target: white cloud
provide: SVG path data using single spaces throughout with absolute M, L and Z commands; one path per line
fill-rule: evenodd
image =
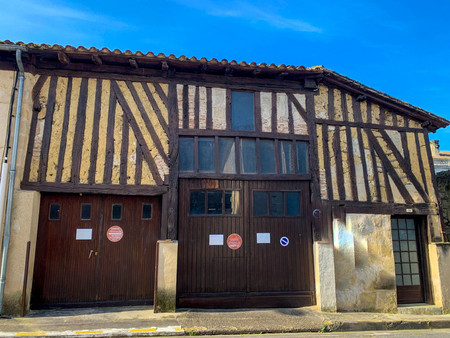
M 311 24 L 299 19 L 289 18 L 283 16 L 269 10 L 268 9 L 264 10 L 244 1 L 231 0 L 223 5 L 209 0 L 203 1 L 195 0 L 187 2 L 179 0 L 173 0 L 179 4 L 204 11 L 208 14 L 213 16 L 237 18 L 253 22 L 264 22 L 275 28 L 283 29 L 287 29 L 300 32 L 310 32 L 319 33 L 323 31 L 321 29 Z

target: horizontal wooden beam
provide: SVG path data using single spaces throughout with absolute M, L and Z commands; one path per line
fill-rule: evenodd
M 283 134 L 283 133 L 262 132 L 236 131 L 228 130 L 218 130 L 196 129 L 179 129 L 178 132 L 180 136 L 219 136 L 232 137 L 255 138 L 257 137 L 262 138 L 272 138 L 293 140 L 304 141 L 310 141 L 310 135 Z
M 21 184 L 21 189 L 26 190 L 32 190 L 44 192 L 79 193 L 104 194 L 123 195 L 144 195 L 149 196 L 165 194 L 168 190 L 168 186 L 149 186 L 141 185 L 137 186 L 127 185 L 112 185 L 98 184 L 94 185 L 84 184 L 62 183 L 53 183 L 23 182 Z
M 345 213 L 370 214 L 402 215 L 435 215 L 439 213 L 437 205 L 433 203 L 405 204 L 391 203 L 369 202 L 347 201 L 324 201 L 330 205 L 340 207 L 345 209 Z

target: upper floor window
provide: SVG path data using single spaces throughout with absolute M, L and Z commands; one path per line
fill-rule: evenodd
M 255 131 L 254 103 L 254 94 L 249 92 L 237 92 L 233 91 L 231 100 L 232 122 L 232 130 L 249 131 Z

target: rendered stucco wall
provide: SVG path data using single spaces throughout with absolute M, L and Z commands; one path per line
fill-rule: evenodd
M 394 312 L 397 307 L 395 275 L 395 268 L 392 243 L 390 215 L 352 214 L 347 214 L 345 222 L 335 220 L 333 226 L 334 238 L 337 310 L 346 311 Z
M 26 255 L 26 250 L 27 242 L 31 240 L 30 260 L 28 274 L 26 308 L 29 308 L 29 302 L 31 290 L 33 268 L 39 209 L 40 195 L 38 192 L 20 190 L 20 182 L 22 181 L 32 113 L 32 89 L 35 82 L 35 76 L 27 73 L 25 77 L 19 141 L 13 206 L 12 215 L 11 234 L 7 266 L 4 304 L 3 313 L 7 315 L 12 315 L 16 316 L 20 314 Z M 11 92 L 12 80 L 9 87 L 2 87 L 0 91 L 1 95 Z M 3 83 L 5 77 L 12 76 L 4 72 L 0 72 L 0 82 Z M 0 117 L 2 120 L 4 113 L 2 110 Z

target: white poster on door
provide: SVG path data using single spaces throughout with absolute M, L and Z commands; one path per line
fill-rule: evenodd
M 260 244 L 270 244 L 270 233 L 257 233 L 257 243 Z
M 76 240 L 92 240 L 92 229 L 76 229 Z
M 209 244 L 210 246 L 219 245 L 223 245 L 224 243 L 224 238 L 223 234 L 210 234 L 209 237 Z

